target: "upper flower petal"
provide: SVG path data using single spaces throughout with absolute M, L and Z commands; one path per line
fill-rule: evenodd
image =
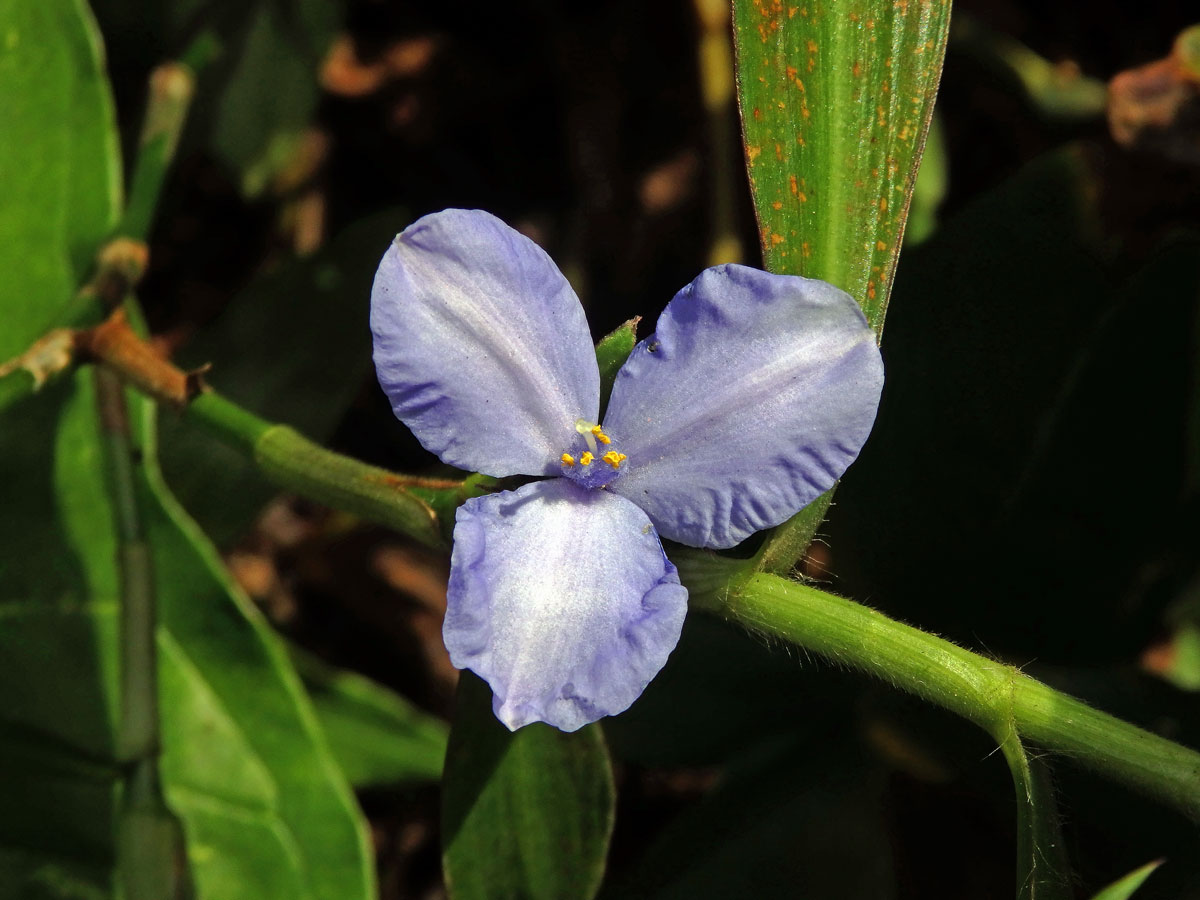
M 679 638 L 688 597 L 649 520 L 635 505 L 606 491 L 586 491 L 561 478 L 467 501 L 457 512 L 444 639 L 455 667 L 472 669 L 492 685 L 495 715 L 511 729 L 540 720 L 567 732 L 628 708 L 663 665 Z
M 883 381 L 883 367 L 874 336 L 858 306 L 847 294 L 824 282 L 730 265 L 708 269 L 672 299 L 657 323 L 657 333 L 638 345 L 616 378 L 604 425 L 628 456 L 626 471 L 610 489 L 642 506 L 663 536 L 693 546 L 729 548 L 756 531 L 779 524 L 833 485 L 857 455 L 873 424 Z
M 584 312 L 566 279 L 540 247 L 490 214 L 475 210 L 446 210 L 423 217 L 398 235 L 379 265 L 372 292 L 371 324 L 377 375 L 396 412 L 424 446 L 450 465 L 495 476 L 555 474 L 559 455 L 575 436 L 574 424 L 578 418 L 596 420 L 600 379 Z

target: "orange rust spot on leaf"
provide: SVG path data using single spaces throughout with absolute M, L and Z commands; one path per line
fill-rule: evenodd
M 775 142 L 775 154 L 778 162 L 783 160 L 783 153 L 781 143 Z
M 862 66 L 860 61 L 856 60 L 853 64 L 852 69 L 852 73 L 855 78 L 861 77 L 862 71 Z
M 789 184 L 792 195 L 798 195 L 799 191 L 797 177 L 794 175 L 789 175 Z
M 789 65 L 785 68 L 786 76 L 789 80 L 794 79 L 797 74 L 798 70 L 794 67 Z
M 806 102 L 802 107 L 801 110 L 802 117 L 806 120 L 810 118 L 811 114 Z
M 801 190 L 798 194 L 799 201 L 803 203 L 807 202 L 807 195 Z
M 811 39 L 807 40 L 807 49 L 810 54 L 814 54 L 818 52 L 818 46 L 816 42 Z
M 761 120 L 762 116 L 761 110 L 757 106 L 753 110 L 753 116 L 756 121 Z
M 784 236 L 776 233 L 771 235 L 771 242 L 772 246 L 776 246 L 784 242 L 785 240 Z
M 879 201 L 879 208 L 880 212 L 886 212 L 888 206 L 888 202 L 886 197 L 881 197 Z
M 781 210 L 783 205 L 781 201 L 774 201 L 772 204 L 772 208 L 776 210 Z
M 795 78 L 795 83 L 797 87 L 802 93 L 806 93 L 806 89 L 804 83 L 800 78 Z
M 811 247 L 809 242 L 805 241 L 802 245 L 802 255 L 807 258 L 807 257 L 811 257 Z
M 879 251 L 886 251 L 888 248 L 886 243 L 882 241 L 876 241 L 876 249 Z
M 875 283 L 872 281 L 868 283 L 867 294 L 869 299 L 875 299 L 876 297 Z
M 747 153 L 748 159 L 751 164 L 761 155 L 762 150 L 761 146 L 747 146 Z

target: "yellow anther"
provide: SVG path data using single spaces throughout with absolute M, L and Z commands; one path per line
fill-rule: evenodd
M 591 434 L 595 436 L 600 442 L 606 445 L 611 444 L 611 438 L 604 433 L 599 425 L 595 425 L 590 430 Z
M 563 453 L 560 459 L 563 464 L 567 466 L 574 466 L 575 460 L 571 455 L 567 453 Z
M 584 466 L 588 466 L 593 462 L 594 458 L 593 454 L 589 451 L 585 451 L 581 456 L 579 462 Z
M 615 469 L 619 468 L 620 463 L 628 457 L 624 454 L 610 450 L 601 458 Z

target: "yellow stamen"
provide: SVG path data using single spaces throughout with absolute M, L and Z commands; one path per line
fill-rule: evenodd
M 590 429 L 590 433 L 595 436 L 597 440 L 606 445 L 611 444 L 611 438 L 604 433 L 599 425 L 595 425 Z
M 567 466 L 574 466 L 575 460 L 571 455 L 567 453 L 563 453 L 560 459 L 563 464 Z
M 624 454 L 610 450 L 601 458 L 615 469 L 619 468 L 620 463 L 628 457 Z
M 585 451 L 581 456 L 579 461 L 583 466 L 587 466 L 591 464 L 594 458 L 593 454 L 589 451 Z

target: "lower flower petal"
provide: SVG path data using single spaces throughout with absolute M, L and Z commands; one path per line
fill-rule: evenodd
M 634 504 L 603 490 L 587 491 L 559 478 L 467 501 L 457 513 L 444 639 L 454 666 L 473 670 L 492 685 L 495 715 L 512 730 L 537 720 L 571 732 L 604 716 L 625 711 L 659 670 L 678 641 L 688 597 L 647 516 Z

